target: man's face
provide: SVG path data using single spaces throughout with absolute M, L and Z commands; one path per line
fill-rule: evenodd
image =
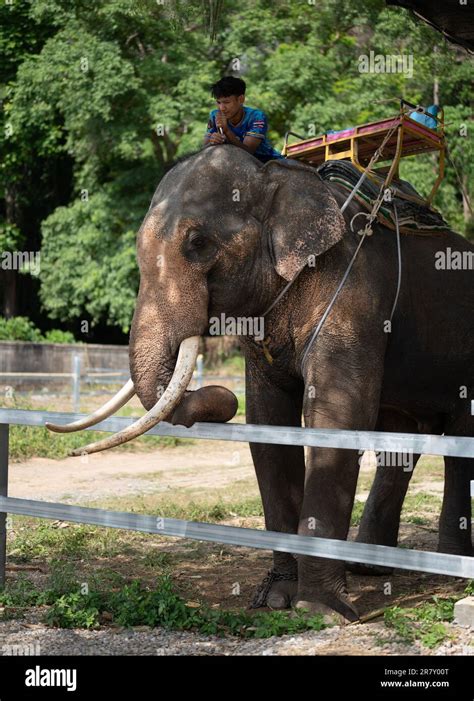
M 218 108 L 227 119 L 232 119 L 237 115 L 241 108 L 243 104 L 245 99 L 244 95 L 237 96 L 235 95 L 225 97 L 221 97 L 216 99 L 216 104 Z

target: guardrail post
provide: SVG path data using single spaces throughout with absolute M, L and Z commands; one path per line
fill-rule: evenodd
M 196 363 L 197 373 L 197 385 L 200 389 L 203 385 L 203 356 L 202 354 L 198 354 Z
M 9 446 L 9 424 L 0 424 L 0 496 L 8 496 L 8 468 Z M 0 589 L 4 589 L 6 572 L 6 551 L 7 529 L 7 513 L 0 511 Z
M 75 413 L 78 413 L 80 409 L 80 386 L 81 364 L 81 359 L 80 355 L 76 354 L 73 357 L 73 408 Z

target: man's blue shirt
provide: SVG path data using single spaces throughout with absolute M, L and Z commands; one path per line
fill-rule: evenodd
M 240 122 L 235 126 L 228 120 L 228 126 L 231 130 L 242 142 L 246 136 L 258 138 L 261 142 L 257 148 L 253 155 L 263 162 L 273 159 L 284 158 L 277 150 L 272 147 L 266 135 L 268 127 L 267 117 L 263 111 L 245 106 L 243 106 L 244 113 Z M 215 120 L 219 110 L 215 109 L 210 112 L 206 135 L 209 135 L 218 131 Z

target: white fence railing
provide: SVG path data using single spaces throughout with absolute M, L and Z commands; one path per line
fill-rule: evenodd
M 8 497 L 8 446 L 10 425 L 43 426 L 45 422 L 68 423 L 84 416 L 79 414 L 4 409 L 0 409 L 0 587 L 5 581 L 6 547 L 6 515 L 10 513 L 168 535 L 299 554 L 470 578 L 474 577 L 474 558 L 463 556 L 413 550 L 377 545 L 194 522 L 155 516 L 110 511 L 35 500 Z M 232 441 L 397 452 L 406 452 L 474 458 L 474 438 L 398 433 L 303 428 L 230 423 L 226 424 L 198 423 L 190 428 L 161 423 L 149 431 L 148 435 L 173 436 L 183 438 L 225 440 Z M 133 418 L 113 417 L 88 430 L 115 432 L 133 423 Z M 81 463 L 78 458 L 78 471 Z

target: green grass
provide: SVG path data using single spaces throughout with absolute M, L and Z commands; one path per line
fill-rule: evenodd
M 402 515 L 406 513 L 413 512 L 417 513 L 420 511 L 426 510 L 430 511 L 434 509 L 436 514 L 442 503 L 442 498 L 439 496 L 421 492 L 416 494 L 407 494 L 403 504 Z
M 183 598 L 175 589 L 168 568 L 172 560 L 167 553 L 156 553 L 156 562 L 152 556 L 151 564 L 166 568 L 154 581 L 156 586 L 146 587 L 137 578 L 127 582 L 126 577 L 109 568 L 93 571 L 87 577 L 87 589 L 74 564 L 55 559 L 51 563 L 51 572 L 44 588 L 40 589 L 25 575 L 19 575 L 0 595 L 0 607 L 4 609 L 3 618 L 20 617 L 31 607 L 44 607 L 44 622 L 51 626 L 66 628 L 96 628 L 105 623 L 127 627 L 144 625 L 159 626 L 176 630 L 194 630 L 204 634 L 228 635 L 263 638 L 275 635 L 292 634 L 310 630 L 320 630 L 325 627 L 321 616 L 308 617 L 301 612 L 260 612 L 251 615 L 242 610 L 233 611 L 217 610 L 192 597 L 192 601 Z M 385 625 L 395 631 L 399 641 L 410 644 L 419 641 L 427 648 L 433 649 L 452 636 L 445 624 L 453 620 L 454 604 L 457 599 L 472 593 L 474 584 L 472 580 L 459 597 L 441 598 L 436 596 L 414 608 L 391 607 L 386 610 L 384 616 Z
M 71 628 L 95 628 L 106 623 L 124 626 L 144 625 L 169 627 L 178 630 L 194 630 L 208 634 L 260 637 L 295 633 L 323 627 L 320 616 L 309 619 L 294 613 L 280 612 L 250 614 L 240 609 L 232 611 L 218 610 L 201 602 L 185 584 L 186 598 L 174 591 L 170 577 L 173 569 L 185 560 L 203 559 L 206 555 L 201 543 L 186 543 L 190 550 L 189 554 L 164 552 L 153 548 L 149 538 L 142 533 L 125 533 L 119 530 L 83 525 L 71 525 L 61 529 L 58 524 L 38 522 L 30 517 L 14 517 L 9 556 L 13 560 L 48 561 L 49 573 L 33 580 L 21 573 L 8 581 L 6 590 L 0 593 L 0 606 L 4 618 L 18 618 L 31 607 L 44 607 L 47 625 Z M 452 621 L 454 604 L 457 598 L 474 593 L 474 582 L 470 581 L 461 596 L 433 599 L 414 608 L 390 607 L 384 614 L 385 625 L 395 630 L 399 640 L 409 643 L 419 640 L 426 648 L 435 648 L 451 635 L 445 623 Z M 260 504 L 249 500 L 243 503 L 222 503 L 212 515 L 209 504 L 197 504 L 184 511 L 172 502 L 168 503 L 169 512 L 194 518 L 204 516 L 218 520 L 236 513 L 247 515 L 261 510 Z M 109 558 L 115 558 L 112 569 Z M 158 513 L 166 512 L 164 506 Z
M 474 580 L 469 580 L 467 585 L 464 591 L 464 594 L 467 596 L 473 596 L 474 594 Z
M 13 539 L 8 541 L 8 556 L 22 562 L 27 562 L 37 559 L 47 560 L 61 558 L 71 561 L 83 560 L 88 557 L 110 557 L 127 550 L 127 546 L 123 543 L 120 532 L 115 529 L 107 529 L 86 525 L 69 525 L 65 528 L 57 528 L 49 522 L 41 521 L 35 526 L 31 518 L 17 517 L 13 521 Z
M 102 432 L 92 431 L 64 434 L 55 434 L 44 428 L 25 426 L 10 426 L 10 459 L 14 461 L 22 461 L 35 457 L 58 459 L 66 458 L 71 450 L 82 447 L 88 443 L 100 440 L 108 435 Z M 134 441 L 119 446 L 115 449 L 125 452 L 149 451 L 157 448 L 170 447 L 181 445 L 189 445 L 195 441 L 188 439 L 183 439 L 166 436 L 149 436 L 139 438 Z
M 47 560 L 57 558 L 66 558 L 74 560 L 82 560 L 91 557 L 112 557 L 131 550 L 134 538 L 138 534 L 128 533 L 126 540 L 120 530 L 103 528 L 89 525 L 68 524 L 66 528 L 60 528 L 48 521 L 36 521 L 30 517 L 14 517 L 12 522 L 13 536 L 8 542 L 8 555 L 20 562 L 26 562 L 38 558 Z M 136 513 L 144 512 L 153 515 L 168 518 L 216 523 L 236 517 L 263 517 L 263 510 L 259 496 L 239 501 L 192 501 L 181 504 L 168 499 L 162 499 L 152 507 L 142 507 L 135 497 L 131 502 L 126 497 L 119 500 L 120 507 L 124 508 L 124 503 L 129 505 L 128 511 Z M 107 502 L 107 506 L 116 505 L 117 500 Z
M 127 627 L 145 625 L 153 627 L 158 626 L 175 630 L 193 630 L 206 635 L 231 635 L 246 638 L 265 638 L 275 635 L 301 632 L 305 630 L 320 630 L 326 627 L 320 615 L 308 617 L 303 613 L 290 614 L 282 612 L 262 612 L 251 615 L 243 611 L 232 612 L 214 609 L 202 604 L 188 603 L 174 590 L 171 578 L 165 574 L 159 579 L 155 589 L 145 589 L 137 579 L 114 592 L 95 591 L 85 595 L 75 592 L 59 597 L 46 612 L 45 621 L 52 626 L 70 628 L 98 628 L 104 615 L 116 625 Z
M 386 626 L 395 630 L 400 640 L 407 643 L 412 643 L 418 639 L 426 647 L 431 649 L 436 647 L 451 636 L 444 623 L 452 621 L 454 616 L 454 605 L 457 598 L 441 598 L 434 596 L 431 602 L 426 602 L 415 608 L 401 608 L 397 606 L 387 609 L 384 614 L 384 621 Z
M 236 517 L 246 518 L 251 517 L 263 517 L 263 510 L 261 501 L 259 496 L 253 496 L 237 500 L 220 498 L 212 499 L 190 499 L 185 495 L 181 500 L 152 495 L 145 495 L 141 497 L 119 497 L 103 500 L 93 505 L 112 510 L 122 510 L 159 516 L 163 517 L 194 521 L 202 521 L 216 523 Z
M 54 433 L 45 428 L 28 426 L 18 426 L 12 425 L 9 434 L 9 452 L 10 460 L 18 462 L 37 457 L 60 459 L 67 457 L 70 451 L 106 437 L 107 433 L 95 431 L 82 431 L 77 433 L 63 434 Z M 193 444 L 195 440 L 177 438 L 169 436 L 145 436 L 117 447 L 116 449 L 125 452 L 150 451 L 158 448 L 166 448 Z M 54 407 L 46 406 L 40 407 L 31 405 L 28 401 L 12 399 L 5 404 L 7 408 L 29 410 L 38 410 L 45 411 L 54 410 Z M 133 410 L 125 406 L 122 415 L 141 414 L 140 409 Z
M 413 495 L 407 494 L 403 505 L 401 521 L 405 523 L 409 523 L 422 526 L 429 526 L 431 522 L 429 517 L 434 515 L 437 519 L 442 505 L 442 500 L 440 496 L 424 493 L 418 493 Z M 360 523 L 365 503 L 355 498 L 351 519 L 351 526 L 358 526 Z
M 428 519 L 422 517 L 409 514 L 405 514 L 405 520 L 407 523 L 411 523 L 415 525 L 427 526 L 430 523 Z
M 222 363 L 221 367 L 223 368 L 231 374 L 240 374 L 244 375 L 245 371 L 245 357 L 241 354 L 235 354 L 225 359 Z
M 9 556 L 15 557 L 22 561 L 27 561 L 33 558 L 42 558 L 61 557 L 79 559 L 87 557 L 88 553 L 96 555 L 113 556 L 127 548 L 120 531 L 87 525 L 70 524 L 65 528 L 58 528 L 46 521 L 35 522 L 32 518 L 14 517 L 13 525 L 14 537 L 9 542 Z M 184 495 L 182 499 L 164 497 L 160 495 L 129 496 L 110 498 L 93 505 L 113 510 L 147 514 L 190 521 L 218 523 L 236 518 L 263 518 L 263 509 L 259 496 L 224 498 L 220 496 L 216 499 L 194 498 Z M 365 503 L 355 500 L 350 523 L 353 527 L 359 525 Z M 423 525 L 426 521 L 421 516 L 405 515 L 405 521 Z M 437 499 L 424 495 L 414 495 L 416 504 Z
M 360 525 L 360 523 L 365 504 L 366 503 L 355 499 L 352 512 L 351 519 L 351 526 L 356 526 Z
M 161 516 L 166 517 L 197 521 L 206 521 L 218 523 L 220 521 L 227 520 L 233 517 L 263 517 L 263 510 L 260 498 L 256 497 L 236 502 L 225 502 L 221 500 L 217 502 L 196 502 L 192 501 L 187 505 L 182 506 L 171 501 L 163 501 L 156 513 Z
M 442 498 L 436 495 L 423 493 L 408 494 L 404 501 L 401 516 L 401 521 L 403 522 L 425 527 L 430 526 L 437 529 L 437 520 L 441 511 L 442 505 Z
M 236 416 L 244 416 L 245 418 L 246 410 L 246 401 L 245 394 L 239 394 L 241 393 L 237 394 L 236 395 L 236 396 L 238 400 L 238 407 L 237 411 Z
M 155 588 L 146 588 L 137 579 L 127 584 L 122 576 L 110 571 L 107 578 L 103 573 L 93 581 L 89 580 L 87 590 L 74 575 L 74 570 L 56 561 L 46 589 L 40 590 L 26 577 L 20 577 L 0 595 L 0 607 L 4 607 L 4 618 L 19 616 L 28 608 L 41 606 L 46 608 L 43 619 L 51 627 L 96 629 L 105 622 L 126 627 L 146 625 L 154 627 L 158 626 L 175 630 L 194 630 L 207 635 L 231 635 L 247 638 L 265 638 L 275 635 L 292 634 L 309 630 L 320 630 L 326 627 L 321 615 L 309 616 L 304 612 L 259 612 L 252 615 L 243 610 L 234 612 L 215 609 L 198 602 L 188 602 L 176 592 L 169 574 L 159 576 Z
M 192 501 L 187 505 L 181 505 L 171 501 L 162 501 L 155 514 L 165 517 L 196 521 L 204 521 L 216 523 L 235 517 L 263 517 L 263 510 L 260 498 L 256 497 L 237 502 L 225 502 L 221 500 L 217 502 L 196 502 Z

